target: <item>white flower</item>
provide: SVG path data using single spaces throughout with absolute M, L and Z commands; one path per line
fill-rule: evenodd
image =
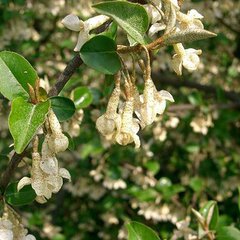
M 66 149 L 66 144 L 67 146 L 69 141 L 61 140 L 61 136 L 60 125 L 58 121 L 53 116 L 53 111 L 48 118 L 51 131 L 51 135 L 47 133 L 42 146 L 42 152 L 41 156 L 38 151 L 38 140 L 36 139 L 33 143 L 32 163 L 31 174 L 31 178 L 27 177 L 23 177 L 19 182 L 17 188 L 19 192 L 25 185 L 30 184 L 35 191 L 37 196 L 36 200 L 40 203 L 45 203 L 47 199 L 51 198 L 52 193 L 57 193 L 61 188 L 63 184 L 63 177 L 71 181 L 71 176 L 67 170 L 63 168 L 59 168 L 57 159 L 55 154 L 61 150 Z M 57 125 L 53 125 L 54 122 L 57 121 L 58 123 Z M 57 126 L 57 130 L 56 128 L 55 131 L 53 126 Z
M 118 106 L 119 104 L 120 94 L 121 92 L 120 85 L 118 82 L 115 87 L 108 102 L 106 113 L 99 117 L 96 122 L 96 127 L 99 132 L 105 137 L 109 139 L 111 139 L 112 135 L 115 133 L 117 128 L 119 128 L 119 126 L 121 118 L 120 114 L 117 113 Z
M 204 134 L 202 135 L 206 135 L 208 132 L 208 128 L 213 126 L 212 118 L 211 115 L 207 115 L 207 117 L 204 117 L 198 116 L 192 119 L 192 120 L 190 124 L 190 125 L 193 129 L 194 132 Z
M 183 238 L 186 240 L 196 240 L 198 239 L 195 232 L 190 228 L 189 229 L 190 219 L 188 216 L 187 218 L 183 220 L 176 223 L 177 230 L 174 230 L 174 233 L 171 239 L 172 240 L 177 240 Z
M 4 207 L 4 211 L 3 216 L 4 217 L 0 218 L 0 240 L 36 240 L 36 239 L 33 235 L 29 234 L 26 234 L 29 232 L 24 227 L 20 221 L 20 216 L 12 209 L 5 205 Z
M 57 153 L 65 151 L 68 147 L 69 142 L 67 137 L 62 133 L 62 129 L 60 124 L 56 116 L 52 110 L 50 110 L 48 116 L 49 126 L 51 134 L 48 134 L 48 140 L 47 138 L 49 148 L 50 148 L 53 153 Z
M 76 15 L 70 14 L 71 15 L 67 15 L 62 21 L 63 25 L 69 29 L 73 31 L 79 32 L 79 34 L 76 46 L 75 45 L 74 51 L 80 51 L 81 47 L 90 39 L 90 35 L 89 32 L 94 29 L 100 26 L 104 23 L 109 19 L 109 17 L 102 15 L 97 16 L 89 19 L 85 21 L 80 20 Z
M 154 122 L 157 115 L 158 114 L 162 114 L 164 111 L 166 107 L 166 102 L 167 100 L 173 102 L 174 102 L 172 95 L 168 92 L 164 90 L 162 90 L 158 92 L 152 80 L 153 79 L 146 79 L 145 81 L 145 85 L 143 95 L 140 96 L 140 100 L 141 104 L 139 108 L 134 110 L 136 111 L 135 112 L 140 121 L 140 124 L 142 128 L 153 123 Z
M 148 35 L 151 37 L 158 32 L 159 32 L 165 29 L 166 27 L 167 26 L 163 23 L 155 23 L 149 28 Z
M 204 17 L 194 9 L 191 10 L 186 13 L 188 14 L 181 13 L 180 10 L 177 14 L 177 18 L 180 23 L 180 27 L 179 25 L 180 30 L 182 30 L 188 28 L 198 28 L 203 29 L 204 27 L 200 19 L 201 19 Z
M 116 142 L 121 145 L 125 145 L 129 144 L 133 142 L 135 143 L 135 148 L 139 148 L 140 146 L 140 140 L 138 135 L 137 134 L 140 128 L 139 125 L 139 121 L 135 118 L 133 118 L 133 111 L 134 107 L 133 98 L 129 98 L 125 103 L 121 117 L 121 122 L 120 126 L 117 130 L 115 137 Z
M 174 45 L 174 50 L 175 48 L 176 53 L 173 57 L 171 64 L 173 69 L 178 75 L 182 75 L 182 67 L 185 67 L 187 70 L 192 71 L 197 70 L 198 67 L 200 63 L 200 59 L 198 55 L 199 55 L 203 52 L 200 50 L 196 50 L 192 48 L 186 49 L 184 49 L 183 45 L 180 43 Z

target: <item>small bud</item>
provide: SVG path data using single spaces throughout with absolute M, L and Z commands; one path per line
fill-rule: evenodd
M 171 45 L 179 43 L 196 41 L 205 39 L 217 36 L 216 34 L 206 30 L 202 29 L 189 29 L 187 30 L 181 31 L 177 31 L 166 34 L 163 38 L 163 41 L 164 45 Z

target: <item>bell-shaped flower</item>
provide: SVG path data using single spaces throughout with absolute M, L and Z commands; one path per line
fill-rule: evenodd
M 119 128 L 118 127 L 117 132 L 115 136 L 115 140 L 118 144 L 122 145 L 126 145 L 131 143 L 134 142 L 135 144 L 135 148 L 139 148 L 140 146 L 140 140 L 138 135 L 137 134 L 140 128 L 139 125 L 139 121 L 135 118 L 133 118 L 134 101 L 133 103 L 134 98 L 132 97 L 126 101 L 124 106 L 121 118 L 121 124 Z
M 146 125 L 150 125 L 155 121 L 157 114 L 162 114 L 164 111 L 166 107 L 166 102 L 167 100 L 173 102 L 174 102 L 172 95 L 168 92 L 164 90 L 162 90 L 158 92 L 152 80 L 153 79 L 146 79 L 145 82 L 144 90 L 143 95 L 140 96 L 141 106 L 137 109 L 135 109 L 135 112 L 140 121 L 140 124 L 143 129 Z
M 62 129 L 60 124 L 56 116 L 52 110 L 50 110 L 48 116 L 50 134 L 47 139 L 49 148 L 53 151 L 52 152 L 56 154 L 57 153 L 65 151 L 68 147 L 69 143 L 68 138 L 62 133 Z
M 104 15 L 100 15 L 95 17 L 93 17 L 85 21 L 80 20 L 76 15 L 72 14 L 69 15 L 67 15 L 62 21 L 63 25 L 67 28 L 73 31 L 79 32 L 79 34 L 76 46 L 75 45 L 74 51 L 80 51 L 81 47 L 90 39 L 90 35 L 89 32 L 94 29 L 100 26 L 104 23 L 110 18 Z
M 200 19 L 204 18 L 203 16 L 194 9 L 191 10 L 186 13 L 188 14 L 185 14 L 179 11 L 177 14 L 177 19 L 180 23 L 178 27 L 180 30 L 184 30 L 188 28 L 198 28 L 203 29 L 204 27 Z
M 155 94 L 155 112 L 158 114 L 163 114 L 163 113 L 165 110 L 167 101 L 174 102 L 174 98 L 173 97 L 169 92 L 165 90 L 162 90 L 156 93 Z
M 191 48 L 187 49 L 184 49 L 183 45 L 180 43 L 174 45 L 174 50 L 175 48 L 176 53 L 173 57 L 171 64 L 171 65 L 173 69 L 178 75 L 182 75 L 182 68 L 184 67 L 191 72 L 191 71 L 195 71 L 199 67 L 200 61 L 199 55 L 201 55 L 202 51 Z
M 121 116 L 117 113 L 118 105 L 119 105 L 120 93 L 121 93 L 120 84 L 116 84 L 115 88 L 114 89 L 108 102 L 107 108 L 105 113 L 97 119 L 96 123 L 96 127 L 97 129 L 104 137 L 111 138 L 111 137 L 115 132 L 119 124 Z
M 30 184 L 35 191 L 37 196 L 36 201 L 43 203 L 52 196 L 52 193 L 57 193 L 62 186 L 63 182 L 63 178 L 67 178 L 65 179 L 71 180 L 71 176 L 67 170 L 63 168 L 59 168 L 57 159 L 53 153 L 48 146 L 49 140 L 48 134 L 43 143 L 42 150 L 42 158 L 35 147 L 33 148 L 32 159 L 31 178 L 27 177 L 23 177 L 19 182 L 17 188 L 19 192 L 25 185 Z

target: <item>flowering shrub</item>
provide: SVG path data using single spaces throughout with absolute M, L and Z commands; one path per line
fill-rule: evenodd
M 0 118 L 1 150 L 3 158 L 1 165 L 2 172 L 0 180 L 1 196 L 0 239 L 126 239 L 130 240 L 141 239 L 157 240 L 162 239 L 238 239 L 240 235 L 237 212 L 239 178 L 237 170 L 239 163 L 238 137 L 235 130 L 239 128 L 239 113 L 231 109 L 239 108 L 240 96 L 229 88 L 239 73 L 239 57 L 232 46 L 226 49 L 236 56 L 232 62 L 222 56 L 213 64 L 213 59 L 220 54 L 219 47 L 239 36 L 238 28 L 231 27 L 229 40 L 220 27 L 230 27 L 221 15 L 229 8 L 233 8 L 229 22 L 235 18 L 234 12 L 235 2 L 225 2 L 202 3 L 198 5 L 199 11 L 192 9 L 193 4 L 175 0 L 150 0 L 146 1 L 107 1 L 94 3 L 91 9 L 89 1 L 79 4 L 68 1 L 51 1 L 47 3 L 27 1 L 3 1 L 0 10 L 2 14 L 0 45 L 2 49 L 0 53 L 0 91 L 1 95 Z M 212 28 L 218 35 L 204 28 L 203 22 L 205 13 L 203 7 L 221 23 L 215 25 L 208 19 L 208 28 Z M 215 95 L 215 100 L 202 95 L 201 91 Z M 197 91 L 181 90 L 182 86 L 198 89 Z M 219 79 L 224 71 L 226 75 L 226 83 Z M 211 48 L 213 53 L 208 60 L 205 55 Z M 211 86 L 214 78 L 221 87 Z M 34 206 L 31 211 L 21 206 Z M 196 83 L 194 79 L 201 79 L 201 83 Z M 72 54 L 72 59 L 64 66 Z M 202 54 L 204 63 L 199 60 Z M 32 234 L 28 234 L 27 226 Z M 51 80 L 57 76 L 57 81 Z

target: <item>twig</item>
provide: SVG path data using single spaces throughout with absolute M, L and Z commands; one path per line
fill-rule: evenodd
M 199 106 L 197 106 L 190 104 L 181 104 L 177 105 L 172 105 L 168 107 L 168 112 L 181 112 L 195 110 L 199 108 Z M 240 103 L 229 103 L 227 104 L 214 104 L 207 106 L 209 110 L 216 110 L 233 109 L 239 109 L 240 107 Z
M 6 169 L 2 175 L 0 181 L 0 186 L 3 194 L 12 177 L 18 165 L 21 161 L 27 154 L 27 152 L 26 150 L 20 154 L 18 154 L 15 152 L 10 161 Z
M 56 83 L 50 91 L 49 94 L 50 98 L 52 96 L 57 96 L 61 91 L 64 87 L 65 85 L 71 77 L 76 70 L 77 69 L 80 67 L 83 62 L 78 52 L 74 57 L 67 65 L 63 72 L 62 72 L 58 78 L 57 82 Z
M 238 93 L 234 91 L 227 91 L 220 89 L 216 86 L 208 85 L 203 85 L 196 82 L 192 81 L 185 80 L 171 77 L 165 77 L 159 74 L 155 73 L 153 73 L 152 76 L 152 78 L 156 86 L 159 87 L 160 84 L 165 84 L 169 86 L 172 86 L 178 89 L 181 87 L 191 88 L 199 90 L 209 94 L 217 96 L 220 92 L 221 93 L 227 98 L 233 102 L 240 104 L 240 93 Z

